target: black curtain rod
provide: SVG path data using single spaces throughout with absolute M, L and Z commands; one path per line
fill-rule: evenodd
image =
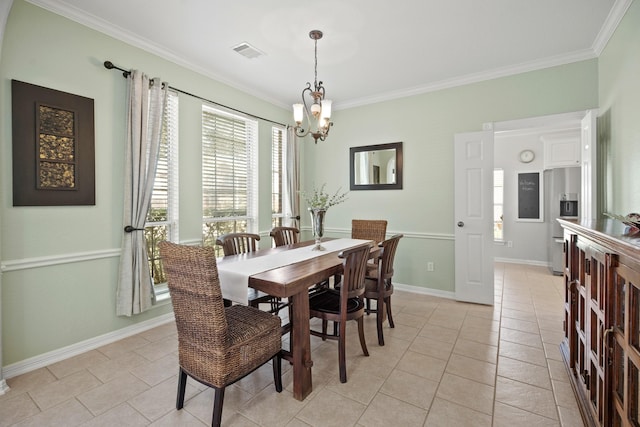
M 175 91 L 218 106 L 240 113 L 251 117 L 257 119 L 265 121 L 282 126 L 288 127 L 288 125 L 258 116 L 242 111 L 196 95 L 182 90 L 171 86 L 169 86 L 169 90 L 170 89 Z M 110 69 L 114 69 L 122 71 L 123 77 L 127 78 L 131 73 L 131 71 L 121 68 L 115 65 L 110 61 L 105 61 L 104 64 L 105 68 Z

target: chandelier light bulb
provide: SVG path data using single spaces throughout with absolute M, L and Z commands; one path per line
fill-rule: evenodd
M 319 115 L 321 111 L 321 107 L 320 104 L 314 103 L 311 107 L 311 112 L 313 116 L 317 118 Z

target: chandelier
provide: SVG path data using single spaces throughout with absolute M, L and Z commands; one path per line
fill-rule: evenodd
M 312 88 L 311 83 L 307 82 L 307 87 L 302 90 L 302 103 L 293 104 L 294 119 L 297 125 L 294 128 L 295 132 L 298 137 L 303 137 L 310 133 L 313 138 L 316 145 L 318 140 L 324 141 L 328 134 L 330 127 L 334 124 L 330 121 L 331 111 L 331 100 L 324 99 L 325 93 L 325 89 L 322 84 L 322 81 L 318 82 L 317 77 L 317 41 L 323 37 L 322 31 L 318 30 L 311 30 L 308 36 L 315 42 L 315 50 L 314 83 Z M 306 129 L 302 125 L 306 117 L 307 124 Z

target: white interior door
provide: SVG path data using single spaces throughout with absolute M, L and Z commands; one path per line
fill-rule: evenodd
M 494 134 L 492 130 L 479 132 L 456 134 L 454 138 L 455 154 L 454 188 L 455 212 L 454 234 L 455 238 L 455 295 L 457 300 L 462 301 L 494 305 L 493 220 L 493 156 Z

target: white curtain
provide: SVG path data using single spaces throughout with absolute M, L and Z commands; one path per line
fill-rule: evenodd
M 144 227 L 153 189 L 161 135 L 162 120 L 168 92 L 168 84 L 164 84 L 158 79 L 152 79 L 135 69 L 129 76 L 129 94 L 127 116 L 127 142 L 125 154 L 124 223 L 125 227 L 133 230 L 124 234 L 122 245 L 117 293 L 117 315 L 129 316 L 141 313 L 150 308 L 156 300 L 148 262 L 144 232 Z
M 300 199 L 299 195 L 300 185 L 300 177 L 299 156 L 298 139 L 293 128 L 289 126 L 287 128 L 286 151 L 286 182 L 288 194 L 287 200 L 288 208 L 286 211 L 289 217 L 287 224 L 300 229 L 300 220 L 298 219 L 300 215 Z

